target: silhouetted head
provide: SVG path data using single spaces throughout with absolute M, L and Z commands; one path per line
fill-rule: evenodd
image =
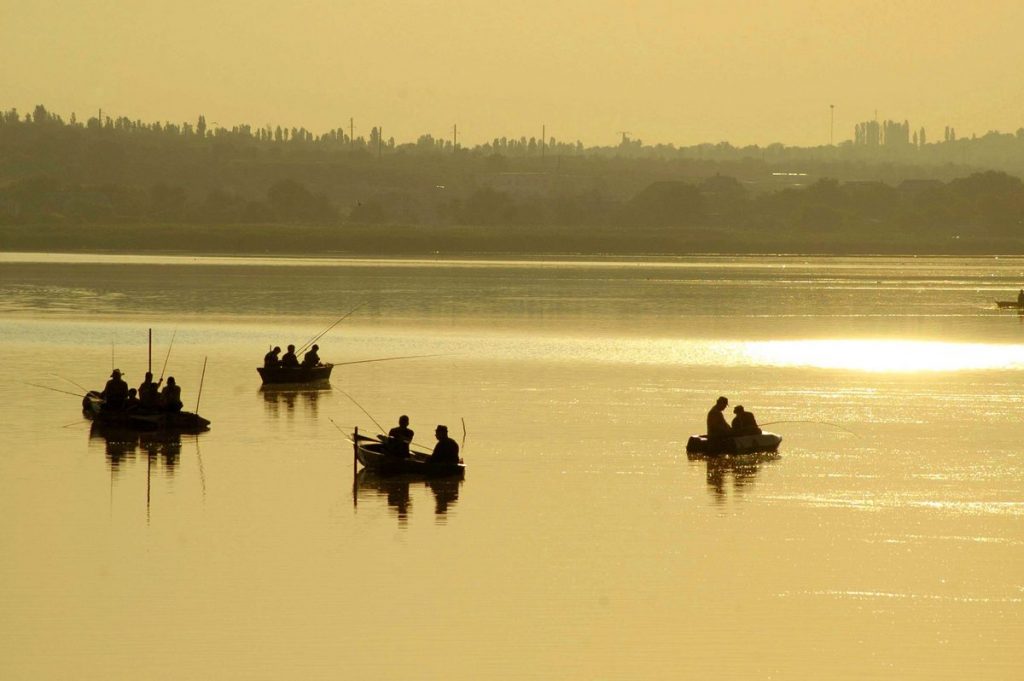
M 294 352 L 295 348 L 295 346 L 291 344 L 287 346 L 288 351 L 290 352 Z
M 401 415 L 399 419 L 399 425 L 403 427 L 407 427 L 409 423 L 409 417 L 406 415 Z
M 320 347 L 316 344 L 315 343 L 312 347 L 313 352 L 314 351 L 317 351 L 319 348 Z
M 279 346 L 275 346 L 273 349 L 273 353 L 275 353 L 276 354 L 281 352 L 281 348 Z
M 118 369 L 114 369 L 111 374 L 111 378 L 120 378 L 122 374 L 120 370 Z
M 128 392 L 129 397 L 134 397 L 137 395 L 137 391 L 135 388 L 131 388 Z
M 172 386 L 176 384 L 174 377 L 168 377 L 167 382 L 167 384 Z
M 738 414 L 744 412 L 744 408 L 742 405 L 738 405 L 734 408 L 733 413 Z
M 720 409 L 724 410 L 728 403 L 728 398 L 724 396 L 719 396 L 716 402 L 716 406 Z
M 448 437 L 448 429 L 446 425 L 439 425 L 436 427 L 435 434 L 438 440 L 443 439 Z
M 147 371 L 145 374 L 145 381 L 150 382 L 152 381 L 153 376 L 151 372 Z

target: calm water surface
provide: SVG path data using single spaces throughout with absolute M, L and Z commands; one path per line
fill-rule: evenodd
M 156 258 L 0 254 L 0 334 L 10 361 L 0 368 L 6 435 L 0 469 L 0 679 L 605 679 L 756 678 L 1009 679 L 1019 674 L 1024 625 L 1024 342 L 1023 319 L 992 304 L 1013 297 L 1024 280 L 1024 260 L 1000 258 L 706 258 L 612 261 L 409 261 Z M 148 327 L 154 331 L 153 364 L 182 383 L 184 402 L 214 422 L 202 435 L 138 440 L 91 431 L 74 396 L 26 385 L 34 383 L 73 393 L 102 386 L 114 363 L 137 386 L 146 370 Z M 356 476 L 344 430 L 377 428 L 346 393 L 386 428 L 405 412 L 424 445 L 439 422 L 463 442 L 468 471 L 464 482 L 383 481 Z M 711 462 L 687 460 L 683 447 L 719 393 L 745 406 L 785 437 L 780 456 Z M 338 366 L 330 390 L 262 391 L 255 368 L 270 344 L 304 343 L 359 303 L 362 307 L 320 342 L 322 358 L 338 363 L 412 355 L 435 357 Z

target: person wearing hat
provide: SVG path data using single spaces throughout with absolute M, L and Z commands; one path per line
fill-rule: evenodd
M 302 367 L 315 367 L 321 362 L 317 352 L 320 347 L 314 343 L 309 351 L 305 353 L 302 363 Z
M 459 463 L 459 444 L 448 436 L 448 428 L 444 425 L 437 425 L 435 432 L 435 436 L 438 441 L 434 448 L 431 456 L 428 462 L 437 465 L 455 465 Z
M 758 425 L 752 412 L 746 411 L 742 405 L 737 405 L 733 411 L 735 415 L 732 421 L 731 427 L 734 436 L 749 435 L 757 435 L 763 433 Z
M 114 369 L 101 394 L 104 400 L 104 409 L 110 409 L 119 410 L 123 409 L 127 398 L 129 389 L 127 383 L 122 379 L 122 375 L 119 369 Z
M 726 438 L 732 436 L 732 430 L 723 414 L 728 404 L 728 399 L 724 396 L 720 396 L 713 407 L 709 411 L 707 415 L 707 438 L 712 439 Z

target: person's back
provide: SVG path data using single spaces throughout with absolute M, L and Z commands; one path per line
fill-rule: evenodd
M 309 351 L 305 353 L 302 363 L 302 367 L 315 367 L 321 362 L 317 352 L 318 348 L 318 345 L 313 345 Z
M 299 366 L 299 362 L 295 353 L 295 349 L 294 345 L 288 345 L 288 351 L 281 357 L 281 366 L 284 367 L 294 368 Z
M 754 435 L 761 434 L 761 430 L 757 424 L 756 419 L 753 413 L 745 410 L 742 406 L 738 406 L 735 411 L 736 415 L 732 423 L 732 434 L 735 436 Z
M 169 377 L 167 384 L 161 392 L 161 406 L 164 411 L 173 412 L 178 412 L 182 409 L 181 394 L 180 388 L 175 382 L 174 377 Z
M 723 397 L 719 397 L 715 404 L 709 411 L 707 415 L 707 438 L 712 439 L 730 437 L 732 434 L 730 425 L 727 422 L 723 413 L 728 404 L 727 398 Z
M 414 431 L 408 427 L 409 419 L 404 415 L 399 418 L 399 425 L 390 429 L 388 435 L 387 447 L 391 454 L 404 458 L 409 456 L 409 446 L 413 439 L 414 435 Z
M 264 356 L 264 368 L 275 368 L 279 366 L 281 362 L 278 356 L 281 351 L 280 347 L 275 347 Z
M 106 408 L 115 409 L 120 409 L 124 407 L 125 402 L 128 398 L 129 390 L 127 383 L 121 377 L 121 371 L 114 369 L 101 394 L 104 399 Z
M 139 406 L 143 409 L 155 409 L 159 403 L 159 386 L 161 381 L 154 384 L 151 372 L 146 372 L 144 381 L 140 385 L 138 390 Z
M 459 463 L 459 444 L 449 437 L 446 426 L 439 425 L 435 432 L 436 437 L 438 441 L 433 450 L 429 463 L 436 465 L 455 465 Z

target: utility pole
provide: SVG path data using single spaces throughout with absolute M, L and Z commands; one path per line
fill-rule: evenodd
M 830 104 L 830 146 L 834 146 L 834 104 Z

